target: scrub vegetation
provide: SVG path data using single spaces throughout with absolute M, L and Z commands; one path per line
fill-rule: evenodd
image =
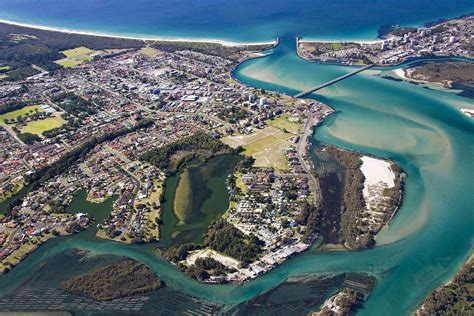
M 159 278 L 150 270 L 144 265 L 138 262 L 131 260 L 125 260 L 118 263 L 109 265 L 88 273 L 68 280 L 61 283 L 61 288 L 73 293 L 84 296 L 99 301 L 105 301 L 137 294 L 149 292 L 160 288 L 164 285 Z

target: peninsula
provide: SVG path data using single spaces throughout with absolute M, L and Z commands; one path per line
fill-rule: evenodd
M 321 230 L 340 230 L 327 221 L 327 216 L 341 216 L 327 206 L 324 184 L 311 159 L 313 128 L 334 111 L 327 104 L 308 99 L 302 100 L 280 93 L 256 89 L 237 82 L 232 77 L 232 71 L 239 62 L 260 55 L 272 46 L 226 46 L 210 43 L 158 42 L 61 33 L 0 24 L 0 35 L 5 48 L 0 55 L 3 76 L 0 88 L 3 156 L 1 194 L 4 201 L 2 256 L 3 272 L 7 271 L 34 248 L 27 245 L 88 227 L 97 214 L 89 214 L 86 208 L 79 215 L 68 208 L 79 192 L 85 192 L 88 203 L 101 203 L 113 198 L 110 214 L 96 223 L 96 237 L 124 243 L 149 243 L 171 238 L 162 231 L 162 226 L 170 223 L 163 207 L 167 179 L 175 173 L 184 179 L 189 165 L 196 161 L 206 162 L 217 156 L 240 155 L 240 160 L 227 178 L 226 185 L 230 201 L 224 215 L 213 218 L 201 242 L 173 242 L 162 251 L 165 257 L 191 276 L 205 282 L 244 282 L 269 270 L 310 247 L 316 239 L 323 236 L 323 244 L 332 242 Z M 353 243 L 360 239 L 371 240 L 378 230 L 389 221 L 400 198 L 385 202 L 388 190 L 401 191 L 401 181 L 388 165 L 367 156 L 355 167 L 361 175 L 353 185 L 364 189 L 366 212 L 358 210 L 357 221 L 346 216 L 347 225 L 357 227 L 352 233 Z M 176 229 L 192 220 L 193 215 L 179 210 L 189 203 L 175 198 L 172 217 L 177 218 Z M 364 248 L 373 246 L 373 242 L 362 242 L 357 247 L 346 239 L 348 247 Z M 181 183 L 175 196 L 185 196 L 186 185 Z M 384 179 L 377 178 L 375 168 L 383 168 Z M 356 212 L 353 206 L 344 198 L 347 212 Z M 40 53 L 28 47 L 41 47 Z M 369 232 L 361 228 L 368 224 Z

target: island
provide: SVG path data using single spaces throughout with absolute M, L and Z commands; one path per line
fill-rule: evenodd
M 79 276 L 74 277 L 61 283 L 60 287 L 66 291 L 93 299 L 97 301 L 107 301 L 160 289 L 164 283 L 151 271 L 144 265 L 133 260 L 124 260 L 117 263 L 106 266 Z

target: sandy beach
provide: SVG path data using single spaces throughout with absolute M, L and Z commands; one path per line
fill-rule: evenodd
M 474 109 L 471 109 L 461 108 L 460 111 L 469 117 L 474 118 Z
M 369 195 L 368 187 L 377 184 L 381 182 L 387 184 L 387 188 L 391 188 L 395 186 L 395 176 L 394 172 L 390 169 L 391 165 L 389 162 L 383 160 L 370 157 L 366 156 L 361 157 L 362 162 L 361 170 L 365 177 L 364 187 L 363 191 L 364 197 Z
M 344 42 L 351 43 L 364 44 L 368 44 L 366 45 L 381 43 L 385 41 L 381 39 L 369 40 L 358 40 L 344 39 L 326 40 L 310 39 L 304 40 L 306 39 L 299 39 L 298 42 L 303 43 L 339 43 Z
M 265 42 L 234 42 L 217 39 L 199 38 L 187 38 L 152 36 L 136 36 L 120 35 L 101 32 L 85 31 L 76 30 L 64 28 L 58 28 L 34 24 L 17 22 L 0 18 L 0 23 L 17 26 L 49 31 L 59 32 L 71 34 L 85 35 L 105 37 L 112 38 L 127 39 L 149 41 L 181 42 L 193 42 L 218 44 L 231 47 L 243 46 L 266 45 L 273 45 L 277 44 L 277 40 Z

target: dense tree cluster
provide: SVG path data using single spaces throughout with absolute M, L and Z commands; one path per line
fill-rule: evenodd
M 92 102 L 85 99 L 71 92 L 60 94 L 52 98 L 53 102 L 59 103 L 62 108 L 67 112 L 73 115 L 78 116 L 82 114 L 92 115 L 97 113 L 96 106 Z
M 423 303 L 423 308 L 418 311 L 420 315 L 474 315 L 474 268 L 473 266 L 474 260 L 470 260 L 454 278 L 452 282 L 436 290 L 427 297 Z
M 360 158 L 360 154 L 353 152 L 338 149 L 332 146 L 327 146 L 326 151 L 345 169 L 344 184 L 344 194 L 343 198 L 344 202 L 342 207 L 341 224 L 341 237 L 350 247 L 359 248 L 365 248 L 370 246 L 374 243 L 372 238 L 364 240 L 360 239 L 356 242 L 356 238 L 360 235 L 359 229 L 356 224 L 356 219 L 361 216 L 362 213 L 365 209 L 365 201 L 363 195 L 363 190 L 365 177 L 360 169 L 362 162 Z
M 150 270 L 144 265 L 138 262 L 131 260 L 125 260 L 118 263 L 109 265 L 83 275 L 73 278 L 61 283 L 61 288 L 73 293 L 87 297 L 95 300 L 104 301 L 152 291 L 161 288 L 163 285 L 159 278 Z
M 19 100 L 13 100 L 15 101 L 6 102 L 8 103 L 2 105 L 0 108 L 0 115 L 3 114 L 18 110 L 19 110 L 27 106 L 28 105 L 26 102 Z
M 27 144 L 32 144 L 38 141 L 41 141 L 41 139 L 38 135 L 30 133 L 20 133 L 18 134 L 17 134 L 19 139 L 24 143 Z
M 8 72 L 7 80 L 16 80 L 25 78 L 39 72 L 30 66 L 35 64 L 49 71 L 53 71 L 61 68 L 55 61 L 65 57 L 59 52 L 81 46 L 85 46 L 91 49 L 96 50 L 128 48 L 140 48 L 146 44 L 142 41 L 136 40 L 84 35 L 49 31 L 11 25 L 0 23 L 0 64 L 4 64 L 12 67 Z M 16 37 L 19 35 L 27 35 L 18 40 L 12 40 L 12 33 Z
M 220 119 L 228 121 L 228 122 L 233 124 L 239 121 L 248 117 L 249 116 L 249 112 L 239 107 L 233 106 L 223 108 L 217 115 Z
M 225 220 L 223 219 L 219 219 L 212 223 L 204 237 L 204 246 L 210 248 L 239 260 L 245 264 L 249 263 L 255 260 L 261 251 L 262 242 L 255 236 L 247 237 L 239 230 Z
M 179 152 L 189 152 L 189 154 L 182 158 L 180 162 L 176 163 L 174 169 L 178 169 L 185 161 L 194 158 L 200 153 L 208 158 L 217 153 L 232 153 L 235 151 L 225 144 L 205 133 L 198 133 L 198 134 L 184 138 L 157 149 L 154 149 L 142 155 L 141 159 L 150 163 L 163 170 L 170 171 L 170 163 L 173 155 Z
M 171 246 L 170 248 L 166 249 L 163 254 L 165 258 L 174 263 L 176 263 L 183 260 L 187 257 L 189 251 L 191 251 L 202 248 L 202 246 L 197 244 L 187 243 L 188 244 L 183 244 Z

